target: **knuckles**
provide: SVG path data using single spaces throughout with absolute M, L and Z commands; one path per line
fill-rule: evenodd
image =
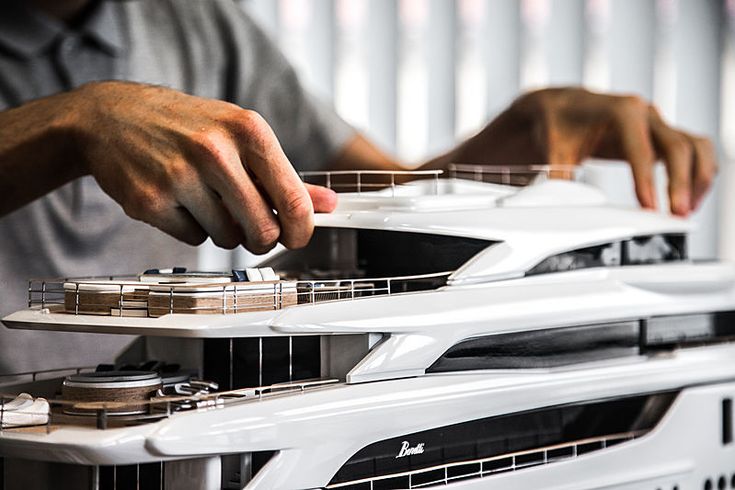
M 615 112 L 624 119 L 639 118 L 647 118 L 649 113 L 650 105 L 646 100 L 639 96 L 635 95 L 618 96 L 613 103 L 613 112 Z
M 230 139 L 220 128 L 204 128 L 192 134 L 190 139 L 196 153 L 207 161 L 210 162 L 222 163 L 226 162 L 226 148 L 232 144 Z
M 284 200 L 283 209 L 279 209 L 279 211 L 285 214 L 290 219 L 296 221 L 301 221 L 309 218 L 313 213 L 313 207 L 311 199 L 306 191 L 302 189 L 302 192 L 292 191 L 289 195 L 285 196 Z
M 277 223 L 267 220 L 262 220 L 264 221 L 254 223 L 253 230 L 253 236 L 249 237 L 248 244 L 252 251 L 258 253 L 264 253 L 272 249 L 277 244 L 281 234 L 281 230 Z
M 257 146 L 263 146 L 272 136 L 272 130 L 264 118 L 255 110 L 239 109 L 228 117 L 228 124 L 232 129 L 235 134 L 237 139 L 242 140 L 246 145 Z
M 669 152 L 679 155 L 684 161 L 690 162 L 693 154 L 693 150 L 692 145 L 684 136 L 675 138 L 669 143 L 668 147 Z
M 129 192 L 128 193 L 122 205 L 125 212 L 128 216 L 134 219 L 147 222 L 155 221 L 155 217 L 162 215 L 168 207 L 161 192 L 151 187 L 142 187 Z

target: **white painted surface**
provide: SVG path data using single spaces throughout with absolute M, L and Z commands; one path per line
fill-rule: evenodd
M 258 450 L 280 450 L 278 455 L 247 489 L 300 489 L 324 486 L 353 453 L 372 442 L 458 422 L 556 405 L 662 391 L 684 389 L 659 427 L 641 439 L 572 460 L 459 485 L 455 488 L 539 488 L 539 481 L 549 482 L 543 488 L 638 488 L 651 482 L 674 478 L 683 490 L 698 488 L 704 476 L 728 470 L 733 460 L 733 445 L 721 446 L 719 407 L 722 398 L 735 395 L 735 347 L 729 345 L 680 350 L 671 354 L 625 362 L 611 361 L 558 369 L 427 376 L 419 378 L 348 386 L 342 385 L 299 394 L 268 398 L 222 408 L 180 413 L 155 424 L 102 431 L 91 428 L 65 427 L 48 433 L 24 434 L 5 432 L 0 435 L 0 455 L 85 464 L 122 464 Z

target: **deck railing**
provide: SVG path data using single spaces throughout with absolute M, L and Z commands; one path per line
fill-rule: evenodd
M 549 179 L 576 180 L 580 178 L 583 171 L 582 167 L 574 165 L 490 165 L 454 163 L 449 165 L 446 173 L 447 177 L 514 186 L 527 186 L 539 181 Z
M 84 404 L 84 409 L 89 411 L 88 415 L 66 414 L 65 409 L 75 408 L 81 402 L 73 400 L 48 399 L 49 411 L 46 415 L 45 423 L 30 423 L 26 425 L 12 424 L 10 417 L 18 418 L 18 416 L 38 417 L 43 414 L 21 410 L 6 410 L 6 406 L 16 399 L 17 395 L 0 393 L 0 433 L 7 431 L 45 430 L 49 434 L 55 426 L 72 425 L 95 426 L 99 429 L 104 429 L 153 422 L 169 417 L 177 412 L 189 410 L 204 410 L 261 400 L 268 397 L 280 395 L 297 394 L 337 384 L 339 379 L 325 378 L 238 389 L 208 393 L 195 393 L 183 396 L 156 396 L 146 401 L 137 400 L 128 402 L 96 402 Z M 142 413 L 130 415 L 118 415 L 122 406 L 126 404 L 135 405 L 136 409 L 143 407 Z
M 251 282 L 231 282 L 216 284 L 179 283 L 175 284 L 153 284 L 141 282 L 128 275 L 123 277 L 42 279 L 28 281 L 28 307 L 47 309 L 51 312 L 58 313 L 138 317 L 157 317 L 167 314 L 179 313 L 200 314 L 229 314 L 281 309 L 287 306 L 335 301 L 354 300 L 362 298 L 436 289 L 445 285 L 451 271 L 430 274 L 373 278 L 351 278 L 345 279 Z
M 301 172 L 300 175 L 305 182 L 324 186 L 337 192 L 352 192 L 360 194 L 364 192 L 376 191 L 386 189 L 391 189 L 394 195 L 396 189 L 399 185 L 418 180 L 429 180 L 433 182 L 433 191 L 436 195 L 439 191 L 439 180 L 444 172 L 440 170 L 385 171 L 381 170 L 357 170 L 355 171 L 319 171 Z

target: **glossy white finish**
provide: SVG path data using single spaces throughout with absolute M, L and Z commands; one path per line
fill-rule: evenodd
M 600 200 L 599 192 L 583 184 L 559 181 L 549 181 L 520 190 L 511 187 L 449 179 L 436 182 L 426 181 L 367 194 L 342 195 L 339 209 L 333 213 L 316 215 L 316 225 L 321 226 L 409 231 L 485 239 L 500 242 L 480 253 L 451 275 L 449 286 L 486 283 L 519 277 L 542 260 L 557 253 L 637 236 L 664 233 L 686 233 L 689 229 L 687 222 L 650 212 L 586 205 Z M 323 323 L 300 319 L 303 310 L 305 318 L 319 317 L 323 309 L 328 318 L 331 305 L 317 305 L 290 307 L 282 311 L 195 316 L 177 314 L 156 318 L 70 316 L 49 311 L 27 310 L 10 315 L 2 320 L 9 328 L 19 328 L 186 337 L 264 336 L 273 334 L 269 327 L 298 325 L 306 328 L 321 327 Z M 374 312 L 386 298 L 378 297 L 348 305 L 349 311 L 343 318 L 359 322 L 364 318 L 373 318 Z M 429 292 L 411 295 L 417 303 L 405 306 L 409 312 L 422 311 L 423 302 L 448 301 L 449 297 L 434 298 Z M 419 198 L 425 207 L 399 204 Z M 495 205 L 516 198 L 516 207 Z M 480 292 L 465 293 L 479 301 L 485 296 Z M 463 199 L 478 197 L 482 199 L 470 206 Z M 555 199 L 564 205 L 548 206 L 549 199 Z M 437 184 L 439 195 L 431 195 L 429 189 Z M 453 202 L 466 208 L 451 211 Z M 536 201 L 541 207 L 527 207 Z M 426 212 L 435 206 L 443 210 Z M 281 313 L 290 312 L 281 320 Z
M 732 309 L 735 304 L 735 266 L 721 263 L 695 264 L 676 264 L 588 269 L 466 286 L 451 286 L 435 291 L 297 306 L 280 310 L 230 315 L 168 315 L 157 319 L 80 316 L 25 310 L 11 315 L 4 320 L 8 326 L 95 332 L 141 334 L 187 337 L 228 337 L 375 333 L 390 335 L 369 353 L 347 376 L 347 382 L 354 383 L 420 375 L 450 347 L 461 340 L 486 334 L 600 323 L 662 315 L 697 313 Z
M 726 392 L 735 396 L 735 344 L 682 350 L 656 357 L 593 363 L 560 369 L 437 375 L 367 384 L 336 386 L 299 394 L 268 398 L 222 408 L 176 414 L 167 420 L 145 426 L 100 431 L 90 428 L 62 427 L 48 434 L 0 433 L 0 454 L 37 459 L 88 464 L 132 463 L 258 450 L 281 450 L 269 471 L 263 471 L 248 489 L 301 489 L 323 486 L 352 454 L 371 442 L 443 425 L 548 406 L 690 387 L 681 396 L 661 427 L 643 439 L 610 449 L 611 456 L 629 447 L 633 458 L 643 443 L 661 433 L 687 433 L 711 422 L 714 428 L 720 419 L 714 416 L 704 416 L 720 405 L 718 400 L 688 402 L 689 397 L 709 388 L 692 387 L 730 382 Z M 686 413 L 701 412 L 702 416 L 672 423 L 678 407 L 694 404 Z M 680 452 L 666 451 L 658 454 L 658 462 L 665 466 L 680 461 Z M 689 446 L 684 453 L 691 462 L 699 457 Z M 530 471 L 553 471 L 554 465 Z M 601 483 L 612 482 L 612 471 Z M 559 465 L 582 465 L 580 460 Z M 695 465 L 688 464 L 683 466 L 690 473 Z M 702 445 L 702 451 L 715 444 Z M 525 478 L 519 473 L 513 477 Z
M 500 199 L 515 194 L 517 189 L 506 186 L 455 179 L 442 179 L 437 181 L 430 179 L 410 183 L 373 192 L 357 193 L 340 193 L 336 213 L 348 213 L 360 211 L 374 211 L 431 212 L 453 210 L 488 209 L 496 207 Z M 318 222 L 321 215 L 317 215 Z
M 204 463 L 199 486 L 215 485 L 217 455 L 256 451 L 277 451 L 276 455 L 246 488 L 254 490 L 323 488 L 351 455 L 372 442 L 471 420 L 557 405 L 673 390 L 684 390 L 657 429 L 640 439 L 571 460 L 471 481 L 451 483 L 447 489 L 669 489 L 700 489 L 705 475 L 735 472 L 735 445 L 721 445 L 719 406 L 723 397 L 735 398 L 735 344 L 714 345 L 550 369 L 484 371 L 426 375 L 427 368 L 456 342 L 477 336 L 735 309 L 735 265 L 683 263 L 591 269 L 524 277 L 526 271 L 550 255 L 592 245 L 658 233 L 687 233 L 688 223 L 654 213 L 606 207 L 594 189 L 568 182 L 547 183 L 521 190 L 463 181 L 442 181 L 431 195 L 428 181 L 373 193 L 343 197 L 335 214 L 317 216 L 317 225 L 419 232 L 487 239 L 496 242 L 456 271 L 446 287 L 432 291 L 294 306 L 281 310 L 220 315 L 168 315 L 158 318 L 77 316 L 38 310 L 20 311 L 3 319 L 8 327 L 54 330 L 199 338 L 216 337 L 371 334 L 370 339 L 382 338 L 349 373 L 345 383 L 206 409 L 177 413 L 159 423 L 107 430 L 63 425 L 47 433 L 0 432 L 0 455 L 88 465 L 194 460 L 178 467 L 186 469 Z
M 548 180 L 542 183 L 525 187 L 516 193 L 500 200 L 499 204 L 503 207 L 541 207 L 545 208 L 563 206 L 598 206 L 605 205 L 607 201 L 605 195 L 601 190 L 589 185 L 563 180 Z
M 552 490 L 654 490 L 658 489 L 701 490 L 707 478 L 713 483 L 712 488 L 718 488 L 718 479 L 724 476 L 728 486 L 735 471 L 735 444 L 721 445 L 720 408 L 722 398 L 735 397 L 735 383 L 724 384 L 689 389 L 682 394 L 657 429 L 645 437 L 599 452 L 588 454 L 576 459 L 481 479 L 455 483 L 444 488 L 463 490 L 547 489 Z
M 681 264 L 600 268 L 534 276 L 467 286 L 449 286 L 435 291 L 297 306 L 280 310 L 229 315 L 169 315 L 159 318 L 125 318 L 43 313 L 36 310 L 25 310 L 11 315 L 3 321 L 12 327 L 184 337 L 228 337 L 373 333 L 390 335 L 369 353 L 348 375 L 347 380 L 352 383 L 421 375 L 444 352 L 457 342 L 475 336 L 512 331 L 591 324 L 664 315 L 695 313 L 732 309 L 735 304 L 735 266 L 722 263 Z
M 232 337 L 237 331 L 246 332 L 243 336 L 266 336 L 277 335 L 270 326 L 275 312 L 270 311 L 254 312 L 243 314 L 217 314 L 205 315 L 171 314 L 156 318 L 147 318 L 85 315 L 72 315 L 50 309 L 25 309 L 3 317 L 3 323 L 10 328 L 116 334 L 125 334 L 190 338 L 216 337 Z

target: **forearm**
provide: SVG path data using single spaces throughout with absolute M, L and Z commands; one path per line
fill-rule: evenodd
M 518 99 L 509 109 L 502 113 L 478 133 L 463 142 L 451 150 L 430 160 L 420 167 L 423 169 L 438 169 L 445 170 L 451 164 L 504 165 L 524 165 L 541 163 L 545 162 L 545 155 L 538 150 L 538 145 L 529 145 L 529 133 L 533 133 L 533 119 L 537 116 L 521 108 L 522 99 Z M 538 136 L 531 134 L 531 138 Z
M 5 215 L 57 188 L 83 175 L 82 165 L 77 155 L 75 140 L 75 117 L 74 96 L 68 93 L 64 93 L 33 101 L 16 108 L 0 112 L 0 217 Z
M 327 170 L 343 171 L 352 170 L 401 170 L 405 169 L 397 160 L 381 150 L 367 139 L 360 134 L 356 134 L 354 138 L 348 142 L 342 150 L 337 156 L 328 166 Z
M 512 118 L 505 112 L 479 133 L 447 152 L 432 158 L 419 166 L 419 170 L 446 170 L 450 164 L 522 164 L 537 163 L 543 160 L 543 155 L 538 154 L 527 144 L 528 121 L 523 118 Z M 417 167 L 405 165 L 377 147 L 363 136 L 358 134 L 345 147 L 335 160 L 329 165 L 329 170 L 404 170 Z

